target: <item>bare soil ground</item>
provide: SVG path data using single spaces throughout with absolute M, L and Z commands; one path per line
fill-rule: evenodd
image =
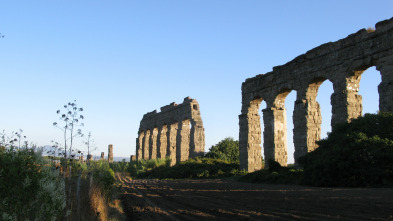
M 123 184 L 121 196 L 124 208 L 129 220 L 393 220 L 393 189 L 383 188 L 379 189 L 369 188 L 322 188 L 286 185 L 274 185 L 243 183 L 228 179 L 188 180 L 155 180 L 151 179 L 133 180 L 123 176 L 118 177 Z

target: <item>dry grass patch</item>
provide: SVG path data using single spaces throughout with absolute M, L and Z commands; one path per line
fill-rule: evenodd
M 93 185 L 90 190 L 90 196 L 91 206 L 94 210 L 95 213 L 98 220 L 102 221 L 106 220 L 111 221 L 123 221 L 127 220 L 127 218 L 123 208 L 121 200 L 119 198 L 118 191 L 121 187 L 121 181 L 117 180 L 117 183 L 113 187 L 110 193 L 106 193 L 101 187 L 97 185 Z
M 369 27 L 365 30 L 369 33 L 371 33 L 375 31 L 375 28 L 371 27 Z
M 90 196 L 91 209 L 92 207 L 93 209 L 95 214 L 99 221 L 100 220 L 107 220 L 108 214 L 108 207 L 106 197 L 101 188 L 96 185 L 92 185 L 89 192 Z

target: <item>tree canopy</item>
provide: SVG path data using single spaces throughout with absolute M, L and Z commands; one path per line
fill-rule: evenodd
M 219 142 L 218 144 L 214 145 L 210 148 L 208 153 L 204 157 L 210 158 L 219 159 L 231 162 L 239 162 L 239 142 L 231 137 L 227 137 Z

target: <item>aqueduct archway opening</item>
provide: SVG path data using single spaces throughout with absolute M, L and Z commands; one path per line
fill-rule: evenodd
M 363 110 L 362 114 L 367 113 L 377 113 L 379 109 L 379 107 L 378 109 L 379 104 L 378 85 L 381 84 L 381 74 L 374 65 L 366 70 L 362 73 L 360 82 L 359 86 L 359 90 L 358 94 L 362 95 Z
M 249 171 L 254 171 L 261 168 L 261 142 L 263 138 L 265 160 L 273 159 L 283 165 L 287 165 L 287 122 L 285 100 L 290 91 L 296 91 L 296 99 L 293 112 L 293 141 L 295 150 L 294 155 L 295 165 L 299 157 L 317 148 L 316 141 L 320 140 L 322 119 L 320 105 L 317 101 L 318 89 L 323 82 L 330 81 L 333 86 L 333 92 L 330 98 L 331 108 L 331 125 L 343 122 L 347 122 L 362 115 L 362 96 L 358 93 L 362 73 L 369 68 L 375 66 L 380 73 L 382 80 L 378 87 L 380 111 L 393 112 L 393 18 L 376 24 L 376 30 L 372 32 L 363 29 L 358 32 L 338 41 L 325 44 L 313 49 L 282 66 L 274 67 L 272 72 L 247 79 L 242 85 L 242 109 L 239 118 L 239 125 L 240 167 Z M 262 137 L 259 109 L 262 100 L 266 102 L 266 108 L 262 110 L 264 132 Z

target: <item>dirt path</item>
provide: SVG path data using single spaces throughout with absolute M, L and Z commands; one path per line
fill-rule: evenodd
M 124 177 L 117 177 L 123 182 L 122 195 L 123 205 L 130 220 L 393 220 L 393 189 L 359 189 L 337 188 L 322 188 L 282 185 L 267 185 L 243 183 L 232 180 L 153 180 L 146 179 L 140 180 L 134 180 Z

